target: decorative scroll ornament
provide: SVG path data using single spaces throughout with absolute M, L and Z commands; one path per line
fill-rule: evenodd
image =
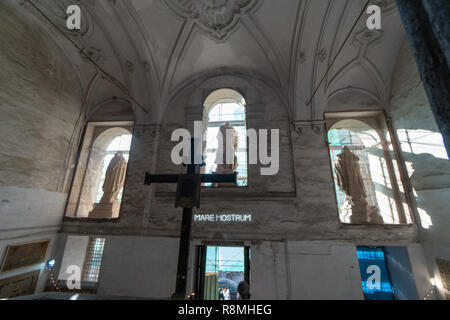
M 165 0 L 166 4 L 177 14 L 185 18 L 191 19 L 203 33 L 216 42 L 222 42 L 228 39 L 231 33 L 237 29 L 240 19 L 251 11 L 255 9 L 261 0 L 175 0 L 177 1 Z

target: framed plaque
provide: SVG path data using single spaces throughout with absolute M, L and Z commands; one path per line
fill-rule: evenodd
M 38 264 L 44 263 L 50 241 L 51 240 L 46 240 L 42 241 L 38 241 L 26 243 L 10 245 L 8 246 L 5 254 L 0 272 L 4 272 Z
M 4 279 L 0 279 L 0 299 L 11 298 L 28 295 L 34 294 L 39 276 L 41 270 L 36 270 L 34 271 Z

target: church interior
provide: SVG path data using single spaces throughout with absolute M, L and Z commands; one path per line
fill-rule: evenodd
M 447 1 L 411 0 L 1 0 L 0 5 L 0 277 L 0 299 L 27 299 L 272 300 L 450 300 L 450 7 Z

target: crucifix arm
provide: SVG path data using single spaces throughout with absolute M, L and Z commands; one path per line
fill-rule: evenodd
M 201 177 L 201 182 L 206 183 L 232 183 L 237 184 L 237 172 L 236 172 L 232 174 L 203 174 Z
M 232 183 L 237 184 L 237 172 L 231 174 L 204 174 L 200 175 L 202 183 Z M 169 174 L 155 175 L 147 173 L 145 179 L 145 184 L 150 185 L 154 183 L 178 183 L 180 175 L 176 174 Z
M 155 175 L 147 173 L 145 179 L 145 184 L 148 185 L 152 184 L 153 183 L 177 183 L 179 179 L 179 175 L 177 174 L 169 174 Z

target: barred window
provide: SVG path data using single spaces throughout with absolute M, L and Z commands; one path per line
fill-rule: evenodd
M 83 281 L 88 282 L 92 282 L 96 283 L 98 280 L 103 252 L 105 242 L 105 238 L 91 238 L 87 250 L 86 259 L 85 259 L 83 275 Z

